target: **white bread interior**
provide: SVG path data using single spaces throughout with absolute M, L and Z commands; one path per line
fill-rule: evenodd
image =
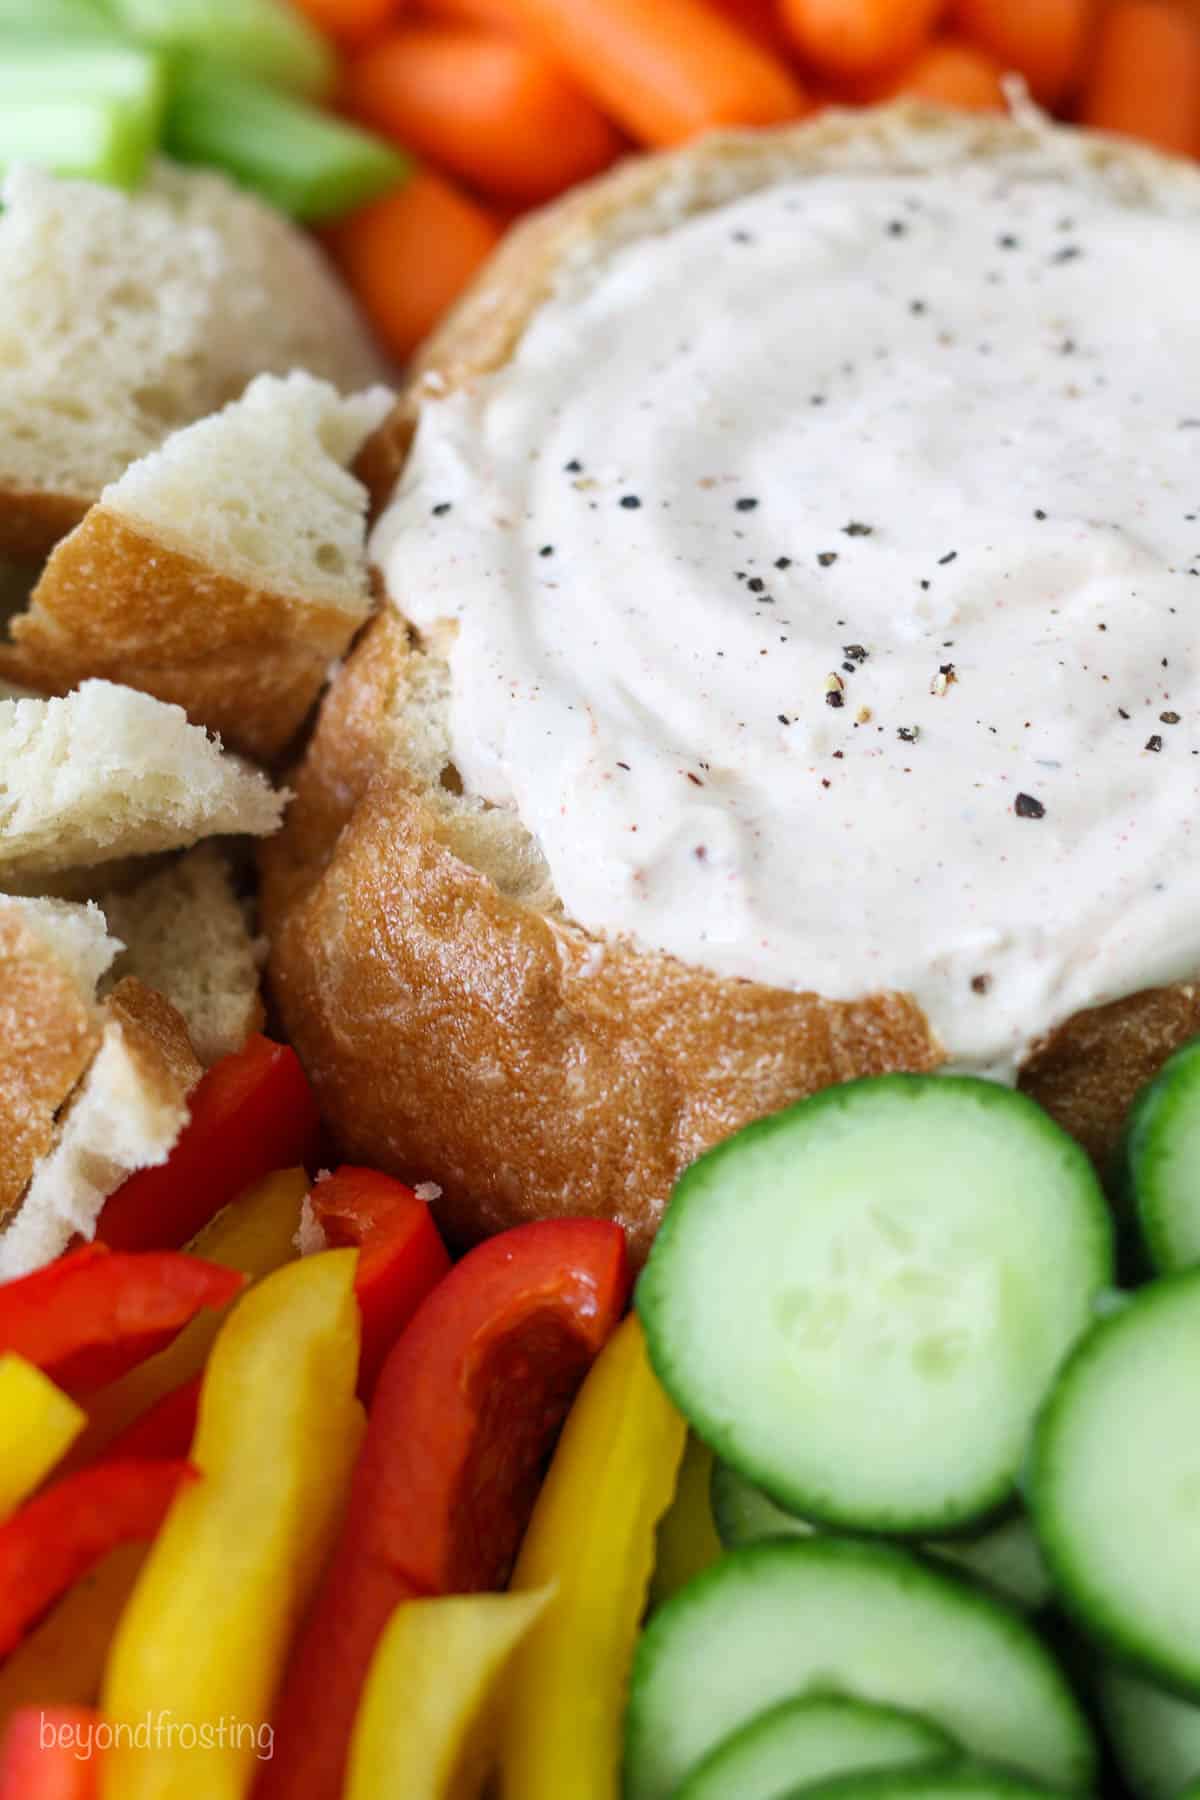
M 199 1061 L 206 1066 L 242 1048 L 250 1034 L 261 1026 L 260 970 L 265 948 L 250 930 L 248 906 L 235 894 L 228 857 L 216 844 L 203 844 L 157 869 L 133 888 L 104 894 L 101 904 L 110 929 L 125 944 L 111 970 L 115 980 L 132 974 L 170 1001 L 184 1020 Z
M 189 724 L 183 710 L 107 682 L 89 681 L 65 698 L 0 700 L 0 879 L 43 875 L 137 855 L 189 846 L 208 836 L 233 833 L 261 835 L 277 828 L 286 799 L 259 774 L 228 754 L 200 728 Z
M 352 390 L 379 378 L 384 366 L 348 296 L 313 242 L 277 213 L 215 173 L 161 164 L 143 190 L 133 195 L 19 166 L 5 180 L 0 225 L 0 545 L 31 552 L 43 549 L 130 464 L 156 447 L 170 432 L 234 399 L 257 372 L 305 369 Z M 49 502 L 42 530 L 30 496 Z
M 340 607 L 355 621 L 364 618 L 370 606 L 365 547 L 366 492 L 348 468 L 368 433 L 380 424 L 395 401 L 391 389 L 380 386 L 343 398 L 331 384 L 298 371 L 286 377 L 262 375 L 224 409 L 173 434 L 160 448 L 133 464 L 101 494 L 101 504 L 150 536 L 252 587 L 266 587 L 307 602 Z
M 103 1203 L 133 1171 L 164 1163 L 188 1118 L 188 1096 L 200 1073 L 182 1022 L 170 1006 L 133 979 L 120 984 L 108 1001 L 99 1048 L 61 1120 L 54 1145 L 36 1164 L 21 1205 L 0 1237 L 0 1281 L 23 1275 L 60 1255 L 76 1234 L 91 1238 Z

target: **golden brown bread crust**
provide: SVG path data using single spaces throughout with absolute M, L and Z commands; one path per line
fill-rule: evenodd
M 86 498 L 37 490 L 0 490 L 0 555 L 21 560 L 38 560 L 48 555 L 56 542 L 78 524 L 88 509 L 89 502 Z
M 15 908 L 0 905 L 0 1091 L 0 1220 L 15 1207 L 39 1158 L 51 1147 L 56 1116 L 88 1065 L 100 1041 L 100 1015 L 81 998 L 77 982 L 41 937 L 26 924 Z
M 183 706 L 192 722 L 218 733 L 229 747 L 268 761 L 278 756 L 296 735 L 319 694 L 330 666 L 344 651 L 358 623 L 348 612 L 246 585 L 140 531 L 101 503 L 54 550 L 26 610 L 11 622 L 11 645 L 0 645 L 0 678 L 50 694 L 66 694 L 82 680 L 100 676 Z
M 136 1065 L 143 1086 L 161 1105 L 181 1104 L 204 1074 L 181 1015 L 167 999 L 132 975 L 115 984 L 105 1003 L 107 1019 L 120 1025 L 125 1048 Z
M 750 1120 L 832 1082 L 872 1072 L 936 1067 L 942 1052 L 914 1002 L 894 993 L 847 1004 L 720 978 L 657 954 L 596 940 L 564 918 L 508 897 L 469 860 L 470 847 L 405 762 L 403 713 L 415 657 L 401 621 L 386 613 L 373 624 L 326 699 L 283 834 L 264 848 L 264 922 L 272 940 L 269 974 L 280 1012 L 347 1154 L 442 1184 L 441 1220 L 460 1242 L 538 1215 L 576 1213 L 612 1216 L 628 1227 L 635 1256 L 644 1255 L 678 1171 L 705 1147 Z M 665 186 L 679 188 L 679 211 L 695 210 L 788 173 L 851 166 L 862 148 L 900 168 L 943 142 L 950 157 L 1039 154 L 1040 126 L 895 108 L 871 115 L 830 115 L 794 130 L 714 138 L 676 155 L 633 162 L 517 228 L 429 347 L 394 413 L 359 455 L 358 472 L 381 504 L 404 465 L 422 393 L 442 394 L 504 363 L 565 259 L 586 255 Z M 1191 987 L 1145 993 L 1066 1022 L 1032 1057 L 1021 1082 L 1098 1155 L 1106 1153 L 1133 1090 L 1200 1021 L 1200 1005 Z M 1194 174 L 1144 152 L 1099 139 L 1065 143 L 1060 152 L 1127 184 L 1132 198 L 1186 184 L 1182 205 L 1200 213 Z
M 443 1186 L 439 1217 L 461 1243 L 521 1221 L 561 1213 L 613 1216 L 627 1228 L 634 1256 L 643 1257 L 675 1177 L 701 1150 L 751 1118 L 854 1074 L 935 1066 L 941 1055 L 914 1003 L 892 994 L 848 1004 L 720 978 L 657 954 L 599 943 L 577 927 L 508 898 L 450 847 L 448 827 L 404 776 L 394 732 L 412 651 L 400 620 L 386 613 L 375 622 L 326 700 L 285 833 L 265 846 L 263 904 L 275 1000 L 346 1153 L 418 1179 L 432 1176 Z

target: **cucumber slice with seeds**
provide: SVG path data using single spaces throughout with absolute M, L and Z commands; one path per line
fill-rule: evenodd
M 626 1800 L 663 1800 L 722 1740 L 778 1700 L 833 1692 L 922 1714 L 975 1753 L 1016 1768 L 1061 1790 L 1087 1790 L 1094 1774 L 1094 1751 L 1086 1721 L 1062 1674 L 1041 1641 L 1019 1616 L 977 1588 L 894 1548 L 819 1536 L 807 1540 L 773 1541 L 730 1552 L 652 1616 L 635 1654 L 626 1722 Z
M 663 1384 L 703 1439 L 780 1505 L 825 1526 L 898 1535 L 944 1535 L 985 1516 L 1011 1496 L 1034 1415 L 1064 1355 L 1089 1321 L 1092 1301 L 1113 1279 L 1112 1226 L 1098 1181 L 1085 1153 L 1026 1096 L 971 1077 L 892 1075 L 834 1087 L 740 1132 L 700 1158 L 680 1179 L 636 1293 L 651 1359 Z
M 1008 1771 L 984 1764 L 965 1762 L 955 1766 L 942 1766 L 925 1770 L 908 1768 L 851 1775 L 830 1781 L 786 1790 L 774 1800 L 1048 1800 L 1053 1790 L 1029 1782 Z
M 715 1748 L 678 1787 L 672 1800 L 773 1800 L 790 1785 L 823 1781 L 841 1774 L 915 1763 L 946 1762 L 960 1754 L 952 1738 L 928 1720 L 896 1709 L 838 1697 L 786 1700 L 750 1721 Z
M 1132 1202 L 1151 1261 L 1157 1271 L 1168 1273 L 1200 1264 L 1200 1037 L 1190 1041 L 1167 1060 L 1157 1076 L 1139 1092 L 1129 1114 L 1118 1153 L 1118 1176 L 1122 1189 Z
M 1125 1307 L 1096 1324 L 1066 1365 L 1036 1427 L 1029 1476 L 1029 1502 L 1045 1558 L 1062 1597 L 1095 1637 L 1163 1683 L 1200 1699 L 1200 1413 L 1200 1273 L 1199 1269 L 1161 1278 L 1137 1293 Z

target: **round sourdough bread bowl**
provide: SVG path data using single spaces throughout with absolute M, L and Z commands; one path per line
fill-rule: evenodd
M 529 1219 L 567 1214 L 611 1217 L 626 1228 L 635 1258 L 644 1257 L 678 1173 L 704 1149 L 751 1120 L 832 1083 L 888 1070 L 933 1070 L 947 1059 L 936 1030 L 910 993 L 888 990 L 839 999 L 806 990 L 802 967 L 787 986 L 729 976 L 629 937 L 586 928 L 564 908 L 539 842 L 511 806 L 491 804 L 463 785 L 450 735 L 452 627 L 418 630 L 405 620 L 405 593 L 392 592 L 327 694 L 283 832 L 263 849 L 263 902 L 274 999 L 345 1155 L 440 1185 L 439 1219 L 460 1244 Z M 1012 120 L 900 107 L 865 113 L 833 113 L 787 131 L 717 135 L 676 153 L 634 161 L 520 225 L 427 349 L 396 411 L 369 443 L 359 468 L 382 506 L 403 476 L 423 403 L 473 388 L 507 366 L 562 270 L 602 261 L 624 245 L 771 185 L 848 171 L 920 174 L 985 161 L 1103 184 L 1123 206 L 1166 210 L 1200 229 L 1200 176 L 1190 167 L 1126 145 L 1052 128 L 1035 115 Z M 1108 1153 L 1131 1095 L 1178 1043 L 1200 1028 L 1200 986 L 1175 978 L 1061 1018 L 1026 1045 L 1018 1079 L 1100 1160 Z

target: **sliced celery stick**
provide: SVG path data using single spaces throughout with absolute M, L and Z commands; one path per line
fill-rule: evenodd
M 114 21 L 109 8 L 98 0 L 0 0 L 0 41 L 15 35 L 35 36 L 64 47 L 74 41 L 93 39 L 119 40 L 122 34 Z M 3 51 L 7 54 L 8 45 L 5 41 Z
M 138 108 L 122 100 L 90 100 L 77 96 L 42 99 L 5 98 L 0 105 L 0 174 L 15 162 L 33 162 L 64 176 L 85 178 L 125 188 L 136 186 L 144 170 L 151 135 Z
M 215 56 L 248 75 L 316 97 L 329 93 L 337 69 L 332 51 L 322 36 L 285 0 L 111 0 L 118 20 L 132 33 L 157 48 Z
M 22 154 L 62 173 L 91 174 L 93 158 L 81 154 L 90 142 L 110 144 L 95 161 L 96 178 L 125 186 L 136 184 L 161 135 L 166 98 L 166 76 L 162 59 L 152 53 L 114 43 L 74 43 L 61 47 L 23 36 L 9 43 L 0 38 L 0 150 L 10 162 L 18 153 L 7 146 L 16 117 L 25 119 L 21 131 L 33 133 L 37 143 L 48 142 L 50 149 Z M 78 132 L 68 123 L 60 152 L 49 132 L 51 117 L 57 118 L 62 106 L 116 107 L 106 138 L 94 138 L 95 119 L 83 122 Z M 52 108 L 39 123 L 39 109 Z
M 215 62 L 199 59 L 176 66 L 167 108 L 165 148 L 180 161 L 215 165 L 296 218 L 312 221 L 331 218 L 379 195 L 403 182 L 411 166 L 405 156 L 381 140 L 263 84 L 243 78 Z

